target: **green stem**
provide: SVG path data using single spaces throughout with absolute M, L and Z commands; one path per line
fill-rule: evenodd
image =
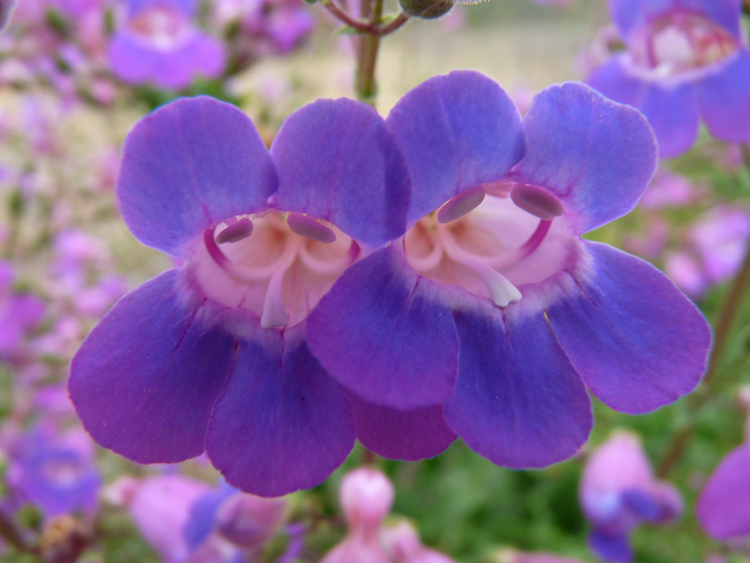
M 355 82 L 355 90 L 358 99 L 371 105 L 375 106 L 376 86 L 375 72 L 380 42 L 380 36 L 375 34 L 367 33 L 361 37 L 357 63 Z M 361 7 L 362 17 L 368 19 L 372 26 L 378 26 L 381 22 L 383 11 L 383 0 L 362 0 Z
M 731 285 L 714 325 L 714 334 L 713 345 L 706 373 L 702 381 L 700 389 L 691 398 L 690 409 L 694 416 L 692 421 L 675 435 L 655 473 L 661 478 L 666 477 L 678 463 L 688 445 L 697 425 L 696 416 L 698 412 L 713 396 L 715 378 L 739 310 L 740 311 L 743 299 L 750 283 L 750 245 L 749 243 L 742 265 Z

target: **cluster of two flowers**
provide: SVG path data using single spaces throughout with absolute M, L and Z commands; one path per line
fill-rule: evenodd
M 289 116 L 268 152 L 249 119 L 235 108 L 207 98 L 178 101 L 141 120 L 127 138 L 117 195 L 124 219 L 139 241 L 183 260 L 183 265 L 157 276 L 120 300 L 86 339 L 71 365 L 70 393 L 85 427 L 100 444 L 141 463 L 182 461 L 204 452 L 234 487 L 263 496 L 280 495 L 321 482 L 346 458 L 356 439 L 386 458 L 416 460 L 440 454 L 457 436 L 494 463 L 511 467 L 540 467 L 570 457 L 587 438 L 593 421 L 587 387 L 610 407 L 630 413 L 647 412 L 677 399 L 698 384 L 710 344 L 710 329 L 696 308 L 656 268 L 610 247 L 582 240 L 580 236 L 631 211 L 643 193 L 656 167 L 656 146 L 650 128 L 638 111 L 609 101 L 579 83 L 553 87 L 539 93 L 524 120 L 499 85 L 475 72 L 458 72 L 426 81 L 403 97 L 385 120 L 368 106 L 349 100 L 318 100 Z

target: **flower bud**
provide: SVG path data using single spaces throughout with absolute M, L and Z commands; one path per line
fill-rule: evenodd
M 433 19 L 441 17 L 450 11 L 454 3 L 452 0 L 399 0 L 400 5 L 404 12 L 411 16 L 426 19 Z
M 394 494 L 393 485 L 383 473 L 371 468 L 360 468 L 349 473 L 343 478 L 340 488 L 340 499 L 346 520 L 350 528 L 359 528 L 376 529 L 390 510 L 393 502 Z

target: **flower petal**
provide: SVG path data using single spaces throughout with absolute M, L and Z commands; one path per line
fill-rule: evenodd
M 257 330 L 239 340 L 228 382 L 213 411 L 206 442 L 208 456 L 233 487 L 261 496 L 278 496 L 322 483 L 345 459 L 355 443 L 355 424 L 351 406 L 343 390 L 331 379 L 309 352 L 303 337 L 304 325 L 298 325 L 282 333 L 274 330 Z
M 698 498 L 696 506 L 696 515 L 700 523 L 710 536 L 720 541 L 736 537 L 746 536 L 750 531 L 750 446 L 745 444 L 732 451 L 721 461 Z
M 364 446 L 378 455 L 387 459 L 413 461 L 435 457 L 445 451 L 456 438 L 456 434 L 445 423 L 441 406 L 433 406 L 407 411 L 400 411 L 367 403 L 353 395 L 350 398 L 354 411 L 357 429 L 357 437 Z
M 524 121 L 526 130 L 527 154 L 513 173 L 523 182 L 548 189 L 558 196 L 565 206 L 581 216 L 579 230 L 585 233 L 628 213 L 635 206 L 645 190 L 656 169 L 657 159 L 655 141 L 647 123 L 638 112 L 629 107 L 611 102 L 587 86 L 577 83 L 568 83 L 546 89 L 536 96 Z
M 120 299 L 88 336 L 72 361 L 69 388 L 71 398 L 85 427 L 99 444 L 139 463 L 165 463 L 178 462 L 200 455 L 204 449 L 204 440 L 211 410 L 228 374 L 235 339 L 217 327 L 209 304 L 189 299 L 181 290 L 178 269 L 172 269 L 154 278 Z
M 701 13 L 726 29 L 737 39 L 741 40 L 740 17 L 741 11 L 740 0 L 609 0 L 609 5 L 612 18 L 623 38 L 627 38 L 631 31 L 651 19 L 676 9 Z
M 181 255 L 187 243 L 212 224 L 237 215 L 259 212 L 267 207 L 266 200 L 277 188 L 277 179 L 275 167 L 267 150 L 254 126 L 247 116 L 235 107 L 208 97 L 180 99 L 157 110 L 137 123 L 126 139 L 117 193 L 123 218 L 134 235 L 144 244 L 176 256 Z
M 450 310 L 442 300 L 440 284 L 419 275 L 406 262 L 399 242 L 371 255 L 352 266 L 341 276 L 308 317 L 307 334 L 310 350 L 332 376 L 350 391 L 368 402 L 402 410 L 407 410 L 444 403 L 451 395 L 455 384 L 458 362 L 458 342 Z
M 460 310 L 455 314 L 460 346 L 459 375 L 454 396 L 444 406 L 445 421 L 473 450 L 497 464 L 517 468 L 542 467 L 565 459 L 573 455 L 586 440 L 592 426 L 591 405 L 583 383 L 559 345 L 543 314 L 526 314 L 521 307 L 510 306 L 504 310 L 505 316 L 488 302 L 478 303 L 479 310 Z
M 698 96 L 701 114 L 709 130 L 713 136 L 719 139 L 732 142 L 747 142 L 750 138 L 750 50 L 742 49 L 725 63 L 722 69 L 708 74 L 700 83 L 698 87 Z
M 157 64 L 150 79 L 153 83 L 163 88 L 179 90 L 187 88 L 195 77 L 200 76 L 207 78 L 217 78 L 223 70 L 226 56 L 223 44 L 214 38 L 202 33 L 194 33 L 193 37 L 178 48 L 170 52 L 153 53 L 151 57 L 156 59 Z
M 628 544 L 628 539 L 626 535 L 612 535 L 606 534 L 599 530 L 595 529 L 590 532 L 588 539 L 588 543 L 591 548 L 600 558 L 609 563 L 627 563 L 632 560 L 633 554 Z
M 520 115 L 511 99 L 497 83 L 482 74 L 471 71 L 456 71 L 444 76 L 431 78 L 410 91 L 393 108 L 387 119 L 388 126 L 394 133 L 406 160 L 412 183 L 412 193 L 408 219 L 409 225 L 435 210 L 454 196 L 479 185 L 501 179 L 523 156 L 524 147 L 523 130 Z
M 633 414 L 645 413 L 672 402 L 694 389 L 703 374 L 711 340 L 710 328 L 697 308 L 658 270 L 644 261 L 604 244 L 584 241 L 584 247 L 590 261 L 586 273 L 576 274 L 572 292 L 548 308 L 547 315 L 563 347 L 590 390 L 606 404 L 616 410 Z
M 589 77 L 588 84 L 605 96 L 617 102 L 631 106 L 639 110 L 647 119 L 657 139 L 660 158 L 670 158 L 680 155 L 689 149 L 695 141 L 699 126 L 698 106 L 694 82 L 687 82 L 670 84 L 644 80 L 632 74 L 628 69 L 627 54 L 614 57 Z
M 198 498 L 190 507 L 188 519 L 183 527 L 183 536 L 189 548 L 193 550 L 203 543 L 213 530 L 215 526 L 216 515 L 222 503 L 232 496 L 240 492 L 223 482 L 222 482 L 217 489 L 213 489 Z
M 405 163 L 391 132 L 387 128 L 383 120 L 371 106 L 353 100 L 340 99 L 336 100 L 319 100 L 301 108 L 285 120 L 271 147 L 271 152 L 279 170 L 279 191 L 273 196 L 273 206 L 281 211 L 301 212 L 329 221 L 356 240 L 372 246 L 382 246 L 404 234 L 411 188 Z

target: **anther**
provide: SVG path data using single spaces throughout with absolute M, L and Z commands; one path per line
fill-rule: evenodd
M 244 239 L 250 236 L 253 230 L 253 223 L 249 218 L 245 217 L 228 226 L 217 235 L 215 239 L 218 244 L 230 243 L 234 243 Z
M 510 195 L 512 200 L 516 206 L 545 221 L 550 221 L 564 213 L 564 208 L 562 204 L 555 196 L 545 189 L 533 185 L 523 184 L 518 184 L 512 190 Z
M 480 205 L 485 198 L 486 192 L 484 186 L 477 186 L 466 191 L 454 197 L 442 206 L 442 208 L 438 211 L 437 218 L 440 223 L 448 223 L 465 215 Z
M 333 243 L 336 239 L 336 234 L 330 229 L 313 218 L 299 213 L 291 213 L 287 218 L 287 223 L 290 229 L 295 233 L 303 237 L 325 243 Z

